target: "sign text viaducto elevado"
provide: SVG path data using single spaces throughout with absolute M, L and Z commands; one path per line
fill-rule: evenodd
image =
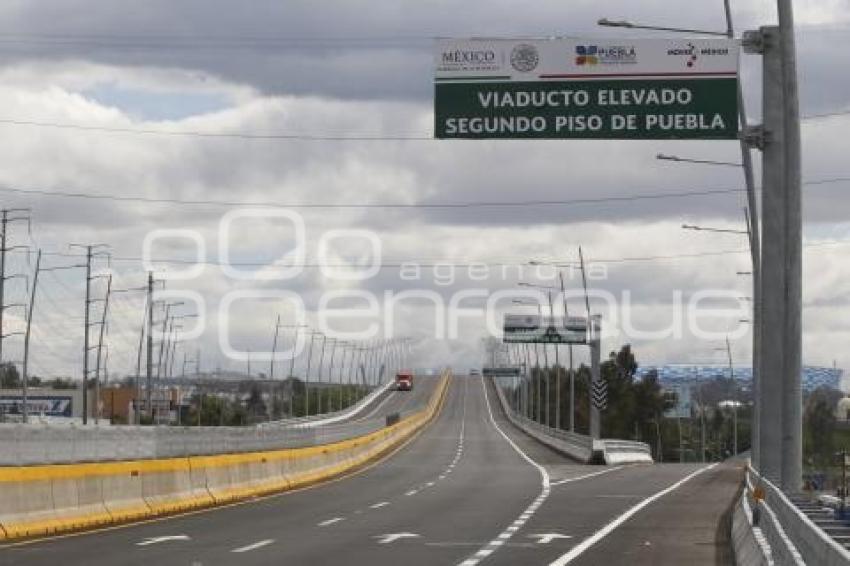
M 435 55 L 435 133 L 437 138 L 531 138 L 554 139 L 583 138 L 610 139 L 735 139 L 738 133 L 737 92 L 739 50 L 736 41 L 727 39 L 566 40 L 439 40 Z

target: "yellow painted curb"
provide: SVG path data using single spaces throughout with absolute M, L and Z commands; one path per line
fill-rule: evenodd
M 206 494 L 173 495 L 173 499 L 163 500 L 169 495 L 141 495 L 144 505 L 117 506 L 106 501 L 99 501 L 105 511 L 85 514 L 0 523 L 0 540 L 43 536 L 144 519 L 248 499 L 316 484 L 358 469 L 387 453 L 432 421 L 443 407 L 451 377 L 446 371 L 426 407 L 393 425 L 359 437 L 319 446 L 256 452 L 148 460 L 10 467 L 0 467 L 0 490 L 7 484 L 38 482 L 67 482 L 84 478 L 137 478 L 141 482 L 144 478 L 173 473 L 184 473 L 190 476 L 212 469 L 231 468 L 247 464 L 266 464 L 283 460 L 294 462 L 346 451 L 363 453 L 344 457 L 343 461 L 285 475 L 252 480 L 242 485 L 215 487 L 209 485 L 209 477 L 204 478 Z M 51 508 L 31 514 L 38 515 L 51 513 Z

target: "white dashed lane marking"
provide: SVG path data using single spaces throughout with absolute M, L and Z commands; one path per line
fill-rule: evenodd
M 540 493 L 536 498 L 513 523 L 477 552 L 462 562 L 459 566 L 475 566 L 483 559 L 490 555 L 503 545 L 525 524 L 548 497 L 551 491 L 549 474 L 544 467 L 534 461 L 519 448 L 502 430 L 495 422 L 487 393 L 486 383 L 481 377 L 481 382 L 490 421 L 493 426 L 516 452 L 525 460 L 537 469 L 541 476 L 541 482 L 542 488 Z
M 391 503 L 384 501 L 382 502 L 376 503 L 370 506 L 370 508 L 375 509 L 376 509 L 387 506 Z
M 341 517 L 334 517 L 336 518 L 329 519 L 318 523 L 318 526 L 323 527 L 328 526 L 333 524 L 345 520 Z
M 274 539 L 267 539 L 265 540 L 259 541 L 252 544 L 231 550 L 232 553 L 242 553 L 252 551 L 274 543 Z

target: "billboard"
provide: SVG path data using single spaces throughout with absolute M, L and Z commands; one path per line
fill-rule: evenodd
M 437 40 L 435 56 L 435 137 L 445 139 L 529 139 L 736 139 L 738 131 L 737 92 L 739 45 L 730 39 L 595 39 L 505 40 Z
M 578 344 L 587 344 L 587 319 L 579 317 L 570 317 L 565 320 L 563 317 L 542 317 L 538 315 L 528 315 L 506 314 L 504 318 L 503 329 L 503 342 L 508 343 Z
M 41 394 L 28 395 L 27 400 L 28 415 L 41 415 L 55 417 L 67 417 L 69 418 L 73 416 L 73 394 L 58 394 L 45 395 Z M 0 414 L 23 414 L 23 399 L 22 395 L 0 395 Z

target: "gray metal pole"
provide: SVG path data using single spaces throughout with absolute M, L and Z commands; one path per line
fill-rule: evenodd
M 152 335 L 153 325 L 153 310 L 154 306 L 153 295 L 153 288 L 154 284 L 153 273 L 149 271 L 148 276 L 148 281 L 147 300 L 148 304 L 147 321 L 146 370 L 146 410 L 149 417 L 152 416 L 152 387 L 153 365 L 153 339 Z
M 315 335 L 315 332 L 311 332 L 311 337 L 310 344 L 308 350 L 308 357 L 306 366 L 304 383 L 305 389 L 305 396 L 304 400 L 305 412 L 305 416 L 309 416 L 309 376 L 311 365 L 312 353 Z
M 163 306 L 165 307 L 162 331 L 162 336 L 158 355 L 157 372 L 157 380 L 161 379 L 161 374 L 163 354 L 168 334 L 168 328 L 171 304 L 167 303 Z
M 294 418 L 294 369 L 296 356 L 295 355 L 295 351 L 297 350 L 298 346 L 299 331 L 300 327 L 296 325 L 294 334 L 293 349 L 290 361 L 290 365 L 289 376 L 288 376 L 290 388 L 289 405 L 289 416 Z
M 144 343 L 146 321 L 147 315 L 147 298 L 146 303 L 143 313 L 143 317 L 140 331 L 137 355 L 135 404 L 134 419 L 136 425 L 140 425 L 140 415 L 142 391 L 141 376 L 141 369 L 142 351 Z
M 752 265 L 753 305 L 752 322 L 752 384 L 754 407 L 751 423 L 751 462 L 755 469 L 759 469 L 760 381 L 761 319 L 762 314 L 761 285 L 761 247 L 759 211 L 755 186 L 752 152 L 749 144 L 742 137 L 740 145 L 747 196 L 748 226 Z M 740 127 L 742 131 L 748 125 L 747 114 L 742 84 L 739 79 L 737 89 L 738 106 Z M 727 36 L 734 39 L 734 28 L 730 0 L 723 0 L 727 24 Z
M 318 376 L 317 381 L 318 385 L 316 394 L 317 404 L 317 414 L 322 414 L 322 403 L 321 405 L 322 397 L 321 391 L 322 385 L 322 373 L 327 337 L 326 335 L 322 335 L 322 342 L 320 358 L 318 369 Z
M 791 493 L 797 493 L 802 487 L 802 386 L 801 382 L 802 360 L 802 206 L 801 183 L 801 142 L 799 100 L 792 0 L 777 0 L 783 79 L 783 92 L 784 147 L 785 155 L 784 168 L 786 197 L 785 206 L 785 229 L 786 235 L 784 265 L 784 276 L 786 283 L 786 299 L 783 310 L 785 317 L 784 325 L 783 354 L 785 358 L 784 371 L 782 377 L 783 403 L 782 438 L 782 490 Z
M 333 364 L 335 355 L 336 345 L 336 340 L 332 338 L 331 341 L 331 351 L 328 368 L 328 382 L 329 386 L 328 393 L 328 405 L 327 403 L 328 412 L 332 412 L 333 408 L 332 406 L 333 396 L 332 392 L 333 392 L 332 386 L 333 382 L 333 372 L 334 366 Z
M 600 341 L 598 337 L 594 337 L 590 343 L 591 369 L 591 387 L 589 388 L 590 410 L 590 436 L 594 439 L 601 439 L 601 434 L 600 411 L 593 402 L 593 385 L 601 380 L 600 369 L 601 347 Z
M 100 373 L 104 334 L 106 323 L 111 291 L 112 275 L 110 274 L 107 280 L 107 286 L 99 332 L 99 336 L 96 360 L 95 383 L 95 405 L 94 410 L 95 424 L 99 424 L 100 412 Z
M 737 414 L 737 393 L 733 402 L 733 455 L 738 455 Z M 730 342 L 728 336 L 726 338 L 726 347 L 727 351 L 730 375 L 730 379 L 737 392 L 737 387 L 734 380 L 734 370 Z
M 555 428 L 560 430 L 561 416 L 560 401 L 561 397 L 560 386 L 561 379 L 560 378 L 559 346 L 556 342 L 553 346 L 555 354 L 555 363 L 554 367 L 555 371 L 555 385 L 556 389 L 555 396 Z M 554 309 L 552 299 L 551 289 L 548 293 L 548 297 L 550 310 L 550 314 L 554 327 Z M 551 426 L 551 419 L 548 420 L 547 425 Z M 547 392 L 549 389 L 547 386 Z
M 83 413 L 82 417 L 84 426 L 88 421 L 88 369 L 89 347 L 89 316 L 90 294 L 91 270 L 92 250 L 92 246 L 87 246 L 86 275 L 86 290 L 85 303 L 84 326 L 83 372 L 82 378 L 83 392 L 83 398 L 82 402 L 83 408 Z
M 783 110 L 782 66 L 778 27 L 773 26 L 761 27 L 764 47 L 763 60 L 763 114 L 765 137 L 763 160 L 763 233 L 765 245 L 762 251 L 762 300 L 765 307 L 762 312 L 760 403 L 759 444 L 760 448 L 759 461 L 761 476 L 780 485 L 782 480 L 783 389 L 783 378 L 786 374 L 784 346 L 785 312 L 787 294 L 785 264 L 787 240 L 786 224 L 785 149 Z
M 7 237 L 8 210 L 5 209 L 0 212 L 0 218 L 0 362 L 2 362 L 3 320 L 5 305 L 4 299 L 5 287 L 5 261 L 7 245 Z
M 24 345 L 24 351 L 22 369 L 23 406 L 22 413 L 24 423 L 28 423 L 28 370 L 29 348 L 34 305 L 40 267 L 41 252 L 40 248 L 38 251 L 31 292 L 30 301 L 28 308 L 27 323 Z
M 280 326 L 280 315 L 277 315 L 274 332 L 269 371 L 269 379 L 272 380 L 274 379 L 274 367 L 276 348 L 278 339 L 278 335 Z
M 596 439 L 601 438 L 601 433 L 600 412 L 593 402 L 593 386 L 601 380 L 601 370 L 600 366 L 601 352 L 601 341 L 597 331 L 595 317 L 591 316 L 585 266 L 583 256 L 582 248 L 579 247 L 580 266 L 581 270 L 586 307 L 588 325 L 587 330 L 587 337 L 590 348 L 591 366 L 591 381 L 588 393 L 590 407 L 589 408 L 590 421 L 589 426 L 591 438 Z

